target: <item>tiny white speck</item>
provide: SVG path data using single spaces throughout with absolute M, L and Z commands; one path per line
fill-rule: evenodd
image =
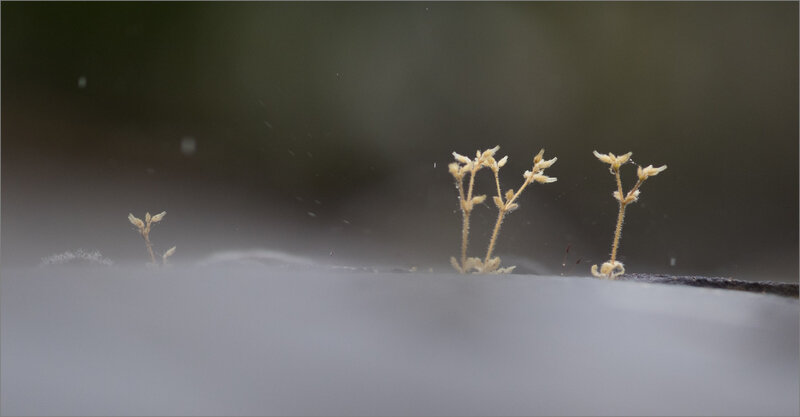
M 268 121 L 264 120 L 263 122 L 265 126 L 269 128 L 269 129 L 273 129 L 273 127 Z
M 676 265 L 676 259 L 675 257 L 671 257 L 669 262 L 671 267 Z
M 78 88 L 84 89 L 87 85 L 87 78 L 84 76 L 80 76 L 78 79 Z
M 311 213 L 310 211 L 306 213 L 311 217 L 316 217 L 316 214 L 312 212 Z
M 433 164 L 433 168 L 436 168 L 437 164 L 435 161 Z

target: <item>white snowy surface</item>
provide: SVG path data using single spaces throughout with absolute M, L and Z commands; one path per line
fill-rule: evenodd
M 798 332 L 800 312 L 797 299 L 732 291 L 575 278 L 530 276 L 460 276 L 452 274 L 376 273 L 262 265 L 216 266 L 155 269 L 97 268 L 4 269 L 0 282 L 1 414 L 6 415 L 483 415 L 550 415 L 579 414 L 644 415 L 798 415 Z

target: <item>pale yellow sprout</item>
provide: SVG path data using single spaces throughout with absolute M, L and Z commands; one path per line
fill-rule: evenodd
M 131 214 L 129 214 L 128 218 L 131 223 L 139 229 L 143 229 L 145 226 L 144 222 L 140 219 Z
M 455 162 L 448 164 L 449 173 L 450 172 L 454 177 L 455 178 L 459 178 L 460 174 L 459 164 Z
M 629 160 L 632 155 L 632 152 L 619 156 L 616 156 L 612 153 L 605 154 L 601 154 L 594 150 L 594 156 L 603 162 L 611 165 L 612 169 L 619 169 L 621 165 L 625 164 Z
M 595 157 L 596 157 L 601 161 L 605 163 L 612 164 L 614 161 L 613 154 L 605 155 L 607 154 L 601 154 L 595 150 L 596 151 L 593 151 Z
M 173 255 L 176 251 L 176 247 L 174 246 L 173 246 L 165 252 L 162 256 L 162 264 L 165 265 L 167 264 L 167 258 Z
M 499 162 L 498 160 L 497 167 L 498 169 L 503 167 L 507 162 L 508 158 L 508 156 L 504 156 Z
M 477 150 L 475 159 L 471 160 L 453 151 L 455 161 L 448 169 L 456 181 L 462 212 L 462 249 L 460 262 L 453 256 L 450 260 L 452 265 L 459 273 L 467 273 L 473 271 L 480 273 L 507 273 L 512 271 L 515 267 L 500 268 L 500 257 L 491 257 L 493 252 L 503 220 L 506 214 L 520 207 L 515 201 L 526 187 L 533 182 L 544 183 L 556 182 L 556 178 L 544 175 L 543 171 L 553 165 L 557 159 L 543 160 L 544 152 L 543 148 L 533 159 L 533 168 L 523 174 L 525 180 L 518 190 L 509 189 L 504 196 L 501 190 L 499 178 L 499 171 L 508 162 L 508 155 L 497 161 L 493 156 L 499 150 L 498 146 L 484 151 Z M 475 205 L 483 203 L 487 196 L 472 197 L 475 173 L 482 167 L 487 167 L 494 173 L 497 195 L 493 197 L 493 201 L 498 210 L 498 217 L 484 259 L 466 256 L 469 232 L 469 216 Z M 466 172 L 470 172 L 470 181 L 466 192 L 463 182 Z
M 556 182 L 557 178 L 553 177 L 549 177 L 545 175 L 536 173 L 538 174 L 533 174 L 533 180 L 537 182 L 542 184 Z
M 153 216 L 151 221 L 154 223 L 158 222 L 163 219 L 166 214 L 165 210 L 164 212 L 162 212 Z
M 452 153 L 456 161 L 457 161 L 464 164 L 468 164 L 471 162 L 469 158 L 466 157 L 455 152 Z
M 153 216 L 148 211 L 145 216 L 145 222 L 129 213 L 128 219 L 137 229 L 145 241 L 146 247 L 152 263 L 153 265 L 157 265 L 155 254 L 153 250 L 153 246 L 149 238 L 152 225 L 162 220 L 166 214 L 165 211 Z M 173 247 L 162 255 L 162 261 L 165 265 L 168 257 L 175 253 L 175 247 Z
M 625 212 L 627 205 L 632 203 L 638 201 L 640 194 L 640 188 L 645 180 L 652 176 L 657 175 L 666 169 L 666 165 L 656 168 L 651 165 L 644 168 L 638 166 L 637 170 L 638 182 L 626 194 L 623 191 L 619 168 L 631 158 L 632 152 L 619 156 L 617 156 L 612 153 L 604 154 L 594 151 L 593 155 L 602 162 L 609 164 L 611 174 L 615 176 L 617 188 L 612 194 L 619 204 L 619 209 L 616 226 L 612 243 L 612 249 L 609 261 L 602 264 L 598 271 L 597 265 L 593 265 L 591 269 L 592 274 L 597 277 L 610 279 L 614 279 L 618 276 L 624 274 L 625 270 L 624 265 L 620 262 L 616 260 Z
M 544 153 L 544 149 L 541 149 L 534 157 L 533 161 L 534 165 L 538 163 L 542 160 Z
M 643 169 L 640 165 L 637 170 L 637 173 L 640 180 L 644 180 L 651 176 L 655 176 L 666 169 L 667 167 L 666 165 L 656 168 L 653 167 L 653 165 L 649 165 Z
M 557 161 L 557 157 L 549 160 L 539 160 L 541 161 L 535 163 L 535 167 L 538 167 L 539 170 L 543 170 L 550 167 L 551 166 Z

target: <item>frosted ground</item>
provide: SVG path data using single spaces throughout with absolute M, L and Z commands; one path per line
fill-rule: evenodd
M 798 415 L 798 299 L 744 292 L 553 276 L 461 276 L 449 273 L 407 273 L 358 268 L 331 268 L 296 258 L 270 264 L 232 262 L 228 253 L 204 263 L 159 269 L 123 267 L 70 267 L 4 268 L 1 286 L 2 410 L 3 415 L 151 415 L 155 414 L 252 415 L 275 414 L 308 415 L 494 415 L 639 414 Z

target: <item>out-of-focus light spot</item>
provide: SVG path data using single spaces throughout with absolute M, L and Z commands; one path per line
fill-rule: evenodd
M 182 154 L 189 156 L 196 152 L 196 139 L 190 136 L 186 136 L 181 139 L 180 149 Z
M 87 78 L 84 76 L 80 76 L 78 79 L 78 88 L 82 89 L 87 87 Z
M 673 267 L 676 265 L 676 259 L 675 257 L 671 257 L 669 263 L 670 266 Z

